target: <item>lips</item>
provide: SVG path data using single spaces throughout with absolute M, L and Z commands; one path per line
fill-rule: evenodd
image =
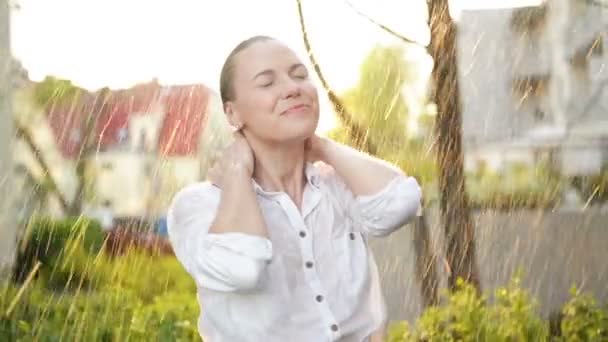
M 300 104 L 292 106 L 285 110 L 281 113 L 282 115 L 287 114 L 298 112 L 310 108 L 310 105 L 306 104 Z

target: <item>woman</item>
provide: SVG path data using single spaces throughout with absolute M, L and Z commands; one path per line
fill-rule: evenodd
M 228 120 L 235 129 L 234 140 L 208 174 L 211 181 L 187 186 L 173 200 L 168 216 L 169 234 L 176 256 L 196 282 L 201 310 L 198 329 L 206 342 L 241 341 L 269 342 L 280 341 L 381 341 L 386 315 L 376 266 L 367 244 L 368 236 L 385 236 L 409 222 L 417 213 L 422 192 L 416 181 L 391 165 L 343 145 L 315 135 L 319 114 L 318 95 L 306 68 L 290 49 L 275 39 L 258 35 L 239 44 L 227 58 L 220 77 L 221 97 Z

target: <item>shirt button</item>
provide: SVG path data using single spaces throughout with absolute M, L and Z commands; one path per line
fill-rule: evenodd
M 313 262 L 309 261 L 308 260 L 305 264 L 306 267 L 308 268 L 312 268 L 313 266 Z
M 354 240 L 355 238 L 355 234 L 351 232 L 349 235 L 351 240 Z
M 336 324 L 332 324 L 334 325 L 330 325 L 332 326 L 330 327 L 332 331 L 336 332 L 338 330 L 338 326 Z
M 304 231 L 300 231 L 299 234 L 300 237 L 304 238 L 306 236 L 306 232 Z
M 317 302 L 322 302 L 323 300 L 323 296 L 321 295 L 317 295 L 316 298 Z

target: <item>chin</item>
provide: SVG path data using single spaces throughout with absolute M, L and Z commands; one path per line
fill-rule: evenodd
M 278 132 L 277 132 L 280 137 L 278 140 L 285 142 L 298 142 L 303 141 L 314 135 L 317 128 L 318 119 L 313 122 L 303 122 L 295 124 L 290 124 L 289 127 L 285 127 Z

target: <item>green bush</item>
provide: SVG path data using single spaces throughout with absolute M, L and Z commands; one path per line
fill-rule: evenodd
M 100 225 L 97 221 L 87 219 L 83 217 L 75 217 L 59 220 L 55 220 L 48 218 L 33 218 L 29 222 L 21 242 L 16 261 L 17 266 L 14 271 L 14 280 L 18 283 L 22 282 L 32 270 L 37 261 L 41 263 L 39 274 L 44 276 L 50 287 L 63 287 L 70 283 L 90 283 L 85 274 L 89 267 L 90 255 L 95 256 L 101 251 L 105 237 Z
M 559 202 L 563 186 L 563 180 L 548 168 L 541 165 L 530 167 L 523 165 L 514 164 L 505 173 L 498 173 L 482 168 L 475 173 L 466 174 L 467 188 L 472 206 L 479 208 L 491 208 L 504 210 L 518 208 L 546 208 L 556 206 Z
M 196 319 L 199 311 L 198 304 L 195 297 L 189 292 L 171 291 L 159 296 L 155 297 L 152 303 L 140 307 L 135 312 L 131 324 L 131 329 L 133 336 L 141 340 L 172 341 L 182 340 L 193 341 L 200 340 Z
M 80 265 L 88 265 L 87 276 L 97 282 L 92 286 L 72 286 L 68 291 L 48 286 L 49 279 L 41 277 L 31 284 L 18 299 L 13 311 L 0 319 L 0 341 L 50 341 L 69 340 L 96 341 L 200 341 L 197 329 L 198 307 L 195 284 L 173 256 L 147 257 L 144 252 L 132 251 L 122 258 L 108 258 L 102 253 L 96 256 L 86 254 L 77 256 Z M 0 313 L 4 314 L 16 296 L 18 289 L 12 286 L 0 292 Z
M 192 294 L 196 292 L 196 287 L 194 282 L 174 256 L 150 256 L 143 252 L 136 249 L 131 249 L 125 256 L 110 259 L 102 255 L 98 258 L 98 262 L 95 265 L 95 272 L 104 275 L 98 278 L 98 287 L 123 288 L 132 289 L 137 292 L 140 298 L 146 303 L 150 303 L 158 296 L 164 295 L 170 292 Z
M 124 340 L 130 333 L 130 324 L 134 311 L 140 304 L 136 296 L 131 292 L 126 291 L 108 292 L 93 292 L 85 294 L 72 295 L 64 293 L 55 293 L 47 290 L 43 287 L 36 286 L 25 291 L 14 311 L 7 316 L 2 318 L 0 326 L 0 340 L 7 341 L 58 341 L 62 340 L 71 341 L 75 340 L 88 341 L 111 341 Z M 10 299 L 14 298 L 15 289 L 7 289 L 3 298 Z M 3 304 L 0 308 L 5 312 L 6 308 Z
M 558 328 L 549 330 L 550 322 L 538 314 L 536 301 L 521 287 L 519 278 L 515 277 L 507 287 L 497 288 L 491 301 L 485 295 L 479 295 L 472 286 L 461 281 L 454 292 L 443 292 L 443 305 L 427 308 L 413 326 L 405 322 L 394 322 L 389 326 L 387 342 L 424 341 L 608 341 L 608 306 L 600 307 L 592 297 L 581 293 L 574 288 L 571 292 L 571 297 L 564 305 L 557 321 L 550 323 L 557 324 Z
M 37 260 L 43 263 L 33 281 L 21 284 L 23 291 L 19 294 L 18 282 L 0 290 L 0 341 L 200 341 L 197 330 L 198 306 L 195 283 L 173 255 L 151 255 L 134 247 L 118 258 L 105 255 L 103 234 L 96 223 L 81 218 L 56 221 L 48 219 L 36 219 L 31 222 L 19 257 L 21 262 L 28 262 L 27 267 L 21 267 L 25 278 Z
M 170 293 L 157 297 L 151 304 L 145 304 L 139 297 L 136 291 L 125 289 L 110 291 L 99 291 L 74 295 L 58 294 L 49 291 L 42 287 L 36 287 L 26 291 L 19 304 L 9 316 L 0 318 L 0 341 L 7 341 L 161 341 L 201 341 L 197 331 L 196 320 L 199 311 L 196 299 L 191 293 Z M 0 301 L 0 308 L 4 312 L 8 306 L 5 300 L 14 298 L 16 288 L 6 289 Z
M 444 341 L 459 340 L 504 341 L 537 341 L 546 338 L 547 330 L 541 319 L 537 315 L 534 304 L 529 298 L 526 292 L 518 288 L 518 282 L 516 279 L 509 287 L 498 289 L 495 294 L 495 300 L 492 305 L 488 305 L 486 296 L 479 296 L 474 288 L 461 282 L 455 294 L 448 297 L 446 306 L 431 309 L 422 316 L 418 327 L 415 332 L 417 339 L 436 339 Z
M 560 330 L 563 341 L 608 341 L 608 307 L 601 308 L 594 299 L 590 295 L 580 293 L 575 287 L 571 291 L 571 299 L 567 302 L 562 311 Z
M 389 331 L 389 341 L 393 342 L 408 341 L 540 341 L 548 339 L 548 327 L 536 312 L 536 305 L 519 285 L 517 278 L 507 287 L 496 289 L 494 299 L 490 305 L 487 296 L 478 294 L 474 287 L 459 280 L 456 290 L 452 293 L 443 293 L 445 305 L 428 308 L 421 316 L 414 327 L 410 328 L 406 323 L 395 323 Z
M 572 179 L 572 184 L 578 191 L 584 201 L 589 201 L 591 204 L 608 202 L 608 166 L 603 168 L 601 173 L 589 176 L 577 176 Z

